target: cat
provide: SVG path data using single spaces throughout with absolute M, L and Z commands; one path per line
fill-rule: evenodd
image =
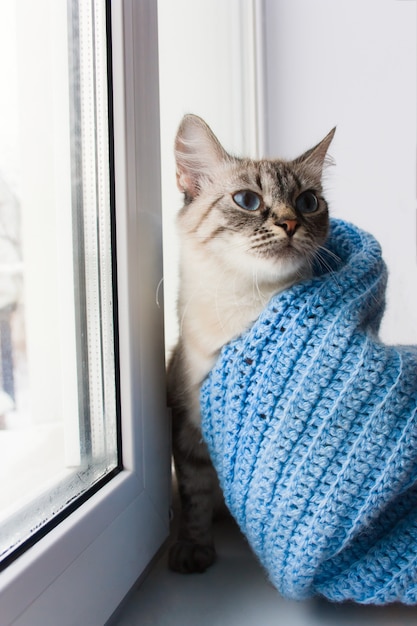
M 214 562 L 216 556 L 212 532 L 213 511 L 223 502 L 220 487 L 200 431 L 199 390 L 202 382 L 211 369 L 222 346 L 241 333 L 253 323 L 273 295 L 310 276 L 312 265 L 326 239 L 329 224 L 328 207 L 322 188 L 322 172 L 328 160 L 327 152 L 335 132 L 335 128 L 317 145 L 292 161 L 266 159 L 256 160 L 235 157 L 227 153 L 209 127 L 200 117 L 189 114 L 182 119 L 175 140 L 175 151 L 178 187 L 184 195 L 184 205 L 176 217 L 180 241 L 179 296 L 178 301 L 179 339 L 168 365 L 168 398 L 173 420 L 173 453 L 181 506 L 181 514 L 178 536 L 169 553 L 169 568 L 182 573 L 203 572 Z

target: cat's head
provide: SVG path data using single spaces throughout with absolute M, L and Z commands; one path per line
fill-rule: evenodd
M 177 217 L 183 246 L 192 250 L 196 257 L 209 258 L 222 269 L 253 276 L 255 272 L 258 279 L 268 281 L 301 277 L 326 239 L 329 224 L 328 207 L 322 192 L 322 175 L 328 149 L 334 135 L 335 128 L 317 145 L 292 161 L 268 159 L 255 160 L 235 157 L 227 153 L 206 123 L 196 115 L 186 115 L 180 124 L 175 143 L 178 188 L 184 193 L 184 206 Z

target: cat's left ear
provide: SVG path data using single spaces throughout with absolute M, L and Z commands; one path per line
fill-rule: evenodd
M 223 162 L 230 160 L 229 156 L 204 120 L 195 115 L 189 114 L 184 116 L 177 133 L 175 144 L 175 152 L 177 171 L 177 186 L 190 200 L 197 196 L 200 190 L 204 179 L 210 179 L 215 169 Z
M 336 126 L 326 136 L 322 141 L 299 157 L 293 161 L 297 164 L 301 164 L 309 166 L 314 172 L 319 179 L 321 178 L 324 166 L 334 163 L 327 153 L 336 131 Z

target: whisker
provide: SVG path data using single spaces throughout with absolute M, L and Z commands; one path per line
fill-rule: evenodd
M 335 253 L 324 246 L 319 246 L 318 250 L 323 250 L 326 254 L 327 255 L 331 257 L 339 264 L 342 263 L 342 260 L 340 256 L 339 256 Z
M 155 297 L 157 308 L 159 309 L 161 308 L 160 299 L 159 297 L 160 291 L 164 281 L 164 277 L 162 277 L 159 282 L 156 288 L 156 292 Z
M 312 260 L 312 263 L 317 262 L 328 272 L 332 274 L 333 273 L 335 273 L 335 271 L 331 264 L 327 261 L 326 257 L 321 254 L 319 250 L 317 250 Z
M 341 261 L 340 257 L 330 251 L 323 246 L 320 246 L 316 251 L 313 261 L 315 260 L 319 262 L 327 271 L 330 276 L 340 290 L 340 285 L 336 277 L 337 273 L 326 258 L 327 257 L 322 254 L 322 250 L 328 256 L 332 257 L 340 263 Z
M 187 314 L 190 304 L 193 299 L 193 293 L 185 304 L 183 308 L 181 319 L 179 321 L 179 337 L 183 337 L 183 330 L 185 318 Z

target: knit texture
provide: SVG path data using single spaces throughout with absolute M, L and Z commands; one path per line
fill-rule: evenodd
M 332 600 L 379 604 L 399 601 L 408 604 L 417 604 L 417 348 L 384 346 L 376 336 L 384 307 L 386 272 L 379 245 L 372 236 L 345 222 L 333 219 L 326 247 L 330 250 L 311 279 L 275 296 L 251 328 L 237 339 L 225 346 L 201 390 L 202 428 L 228 506 L 275 586 L 284 596 L 300 599 L 319 594 Z

